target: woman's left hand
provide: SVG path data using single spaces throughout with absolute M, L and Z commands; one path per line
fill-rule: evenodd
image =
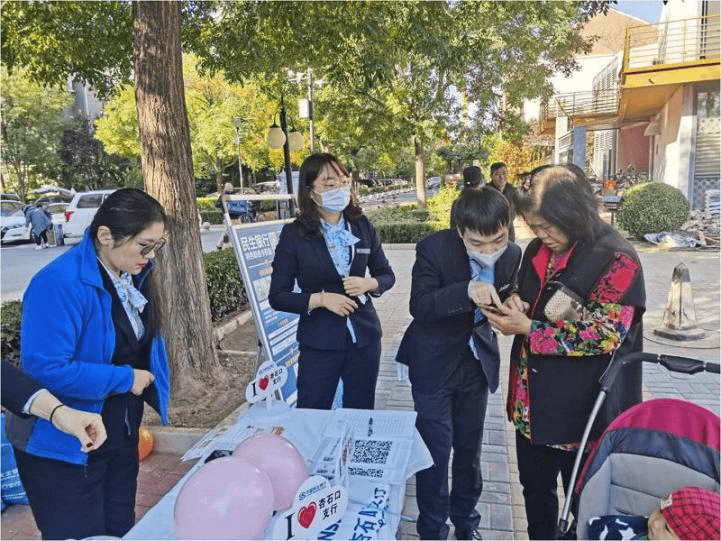
M 514 335 L 518 334 L 525 335 L 529 335 L 531 328 L 531 321 L 524 312 L 507 306 L 503 306 L 493 311 L 482 308 L 483 313 L 488 319 L 492 326 L 500 331 L 504 335 Z
M 378 282 L 373 278 L 350 276 L 343 278 L 343 285 L 346 294 L 352 297 L 357 297 L 369 291 L 372 291 L 378 288 Z

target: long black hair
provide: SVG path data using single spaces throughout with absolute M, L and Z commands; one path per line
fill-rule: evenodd
M 302 164 L 299 175 L 298 199 L 299 213 L 297 220 L 307 235 L 312 236 L 320 234 L 320 216 L 318 212 L 317 204 L 311 197 L 312 185 L 325 165 L 331 167 L 335 172 L 346 176 L 350 176 L 348 171 L 335 156 L 329 153 L 315 153 L 307 157 Z M 351 201 L 343 212 L 344 217 L 350 221 L 355 221 L 363 213 L 351 193 Z
M 155 223 L 161 223 L 167 228 L 167 217 L 163 208 L 157 200 L 141 190 L 130 188 L 118 189 L 108 196 L 98 209 L 89 228 L 89 236 L 96 242 L 99 227 L 104 226 L 110 230 L 115 246 L 123 244 Z M 148 306 L 150 311 L 147 318 L 146 332 L 151 336 L 158 333 L 161 327 L 158 312 L 158 298 L 153 269 L 144 281 L 142 292 L 149 301 Z
M 560 165 L 544 167 L 532 174 L 530 194 L 518 201 L 520 214 L 536 213 L 549 223 L 561 230 L 571 243 L 577 241 L 592 241 L 598 233 L 602 223 L 598 210 L 598 202 L 589 183 L 580 169 Z

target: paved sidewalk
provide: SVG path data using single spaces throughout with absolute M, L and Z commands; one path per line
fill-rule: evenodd
M 646 278 L 647 312 L 644 318 L 646 351 L 719 361 L 720 300 L 719 283 L 719 252 L 708 250 L 686 250 L 664 251 L 644 244 L 639 250 Z M 477 508 L 482 516 L 481 528 L 484 539 L 527 539 L 525 514 L 516 465 L 513 428 L 505 419 L 505 402 L 511 337 L 499 337 L 502 358 L 500 390 L 489 397 L 481 461 L 485 487 Z M 383 329 L 383 353 L 376 397 L 376 408 L 413 410 L 413 403 L 409 386 L 397 381 L 394 358 L 404 331 L 411 319 L 408 310 L 411 270 L 415 256 L 414 245 L 386 245 L 385 250 L 397 277 L 396 286 L 374 302 L 380 317 Z M 683 261 L 690 271 L 699 327 L 707 329 L 707 338 L 686 343 L 665 340 L 653 334 L 653 328 L 659 324 L 666 303 L 673 267 Z M 718 376 L 709 374 L 690 376 L 671 374 L 658 365 L 644 365 L 644 400 L 655 396 L 674 397 L 692 401 L 719 413 L 721 400 Z M 138 519 L 191 467 L 192 463 L 181 464 L 176 455 L 154 454 L 141 464 L 136 511 Z M 13 506 L 2 513 L 2 539 L 40 539 L 28 506 Z M 407 494 L 403 513 L 409 520 L 402 521 L 398 534 L 398 539 L 418 539 L 415 524 L 417 509 L 415 497 L 415 478 L 407 482 Z M 522 224 L 516 224 L 516 232 L 521 246 L 525 247 L 531 236 Z
M 164 453 L 153 453 L 141 463 L 138 479 L 138 491 L 136 499 L 135 513 L 137 521 L 177 483 L 188 470 L 195 464 L 194 460 L 182 464 L 178 455 Z M 7 508 L 2 514 L 0 539 L 7 540 L 37 540 L 41 538 L 29 507 L 25 505 L 15 505 Z

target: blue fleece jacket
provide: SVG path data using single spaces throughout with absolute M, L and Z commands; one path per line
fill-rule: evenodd
M 24 370 L 67 405 L 81 410 L 101 413 L 106 397 L 113 393 L 125 393 L 131 389 L 134 376 L 132 367 L 111 365 L 115 344 L 115 331 L 111 313 L 111 294 L 104 288 L 94 245 L 87 231 L 82 242 L 47 265 L 33 277 L 23 297 L 21 340 L 21 363 Z M 13 445 L 30 454 L 80 464 L 87 463 L 87 455 L 81 451 L 77 439 L 58 430 L 47 421 L 35 418 L 30 425 L 13 422 L 7 433 Z M 155 336 L 150 347 L 150 370 L 156 379 L 143 396 L 158 413 L 167 424 L 167 406 L 169 398 L 169 371 L 163 337 Z M 141 286 L 152 266 L 152 262 L 134 279 L 137 288 Z

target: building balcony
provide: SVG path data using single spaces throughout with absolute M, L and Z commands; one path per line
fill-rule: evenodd
M 574 125 L 586 125 L 591 129 L 608 129 L 613 127 L 619 110 L 619 92 L 618 88 L 561 94 L 554 95 L 550 101 L 542 105 L 539 124 L 541 134 L 548 135 L 554 133 L 555 125 L 555 118 L 559 116 L 566 116 L 572 118 Z
M 710 16 L 670 21 L 649 25 L 630 27 L 626 31 L 623 65 L 620 75 L 620 89 L 619 118 L 620 122 L 646 120 L 657 113 L 682 85 L 720 80 L 719 66 L 721 61 L 721 20 L 719 15 Z
M 719 81 L 721 57 L 721 21 L 719 15 L 714 15 L 627 28 L 622 68 L 619 77 L 620 85 L 616 88 L 554 95 L 552 99 L 541 107 L 539 123 L 539 133 L 545 135 L 553 134 L 555 129 L 555 118 L 559 116 L 571 117 L 574 125 L 586 125 L 590 130 L 610 129 L 630 122 L 647 121 L 661 109 L 682 85 L 712 81 Z

